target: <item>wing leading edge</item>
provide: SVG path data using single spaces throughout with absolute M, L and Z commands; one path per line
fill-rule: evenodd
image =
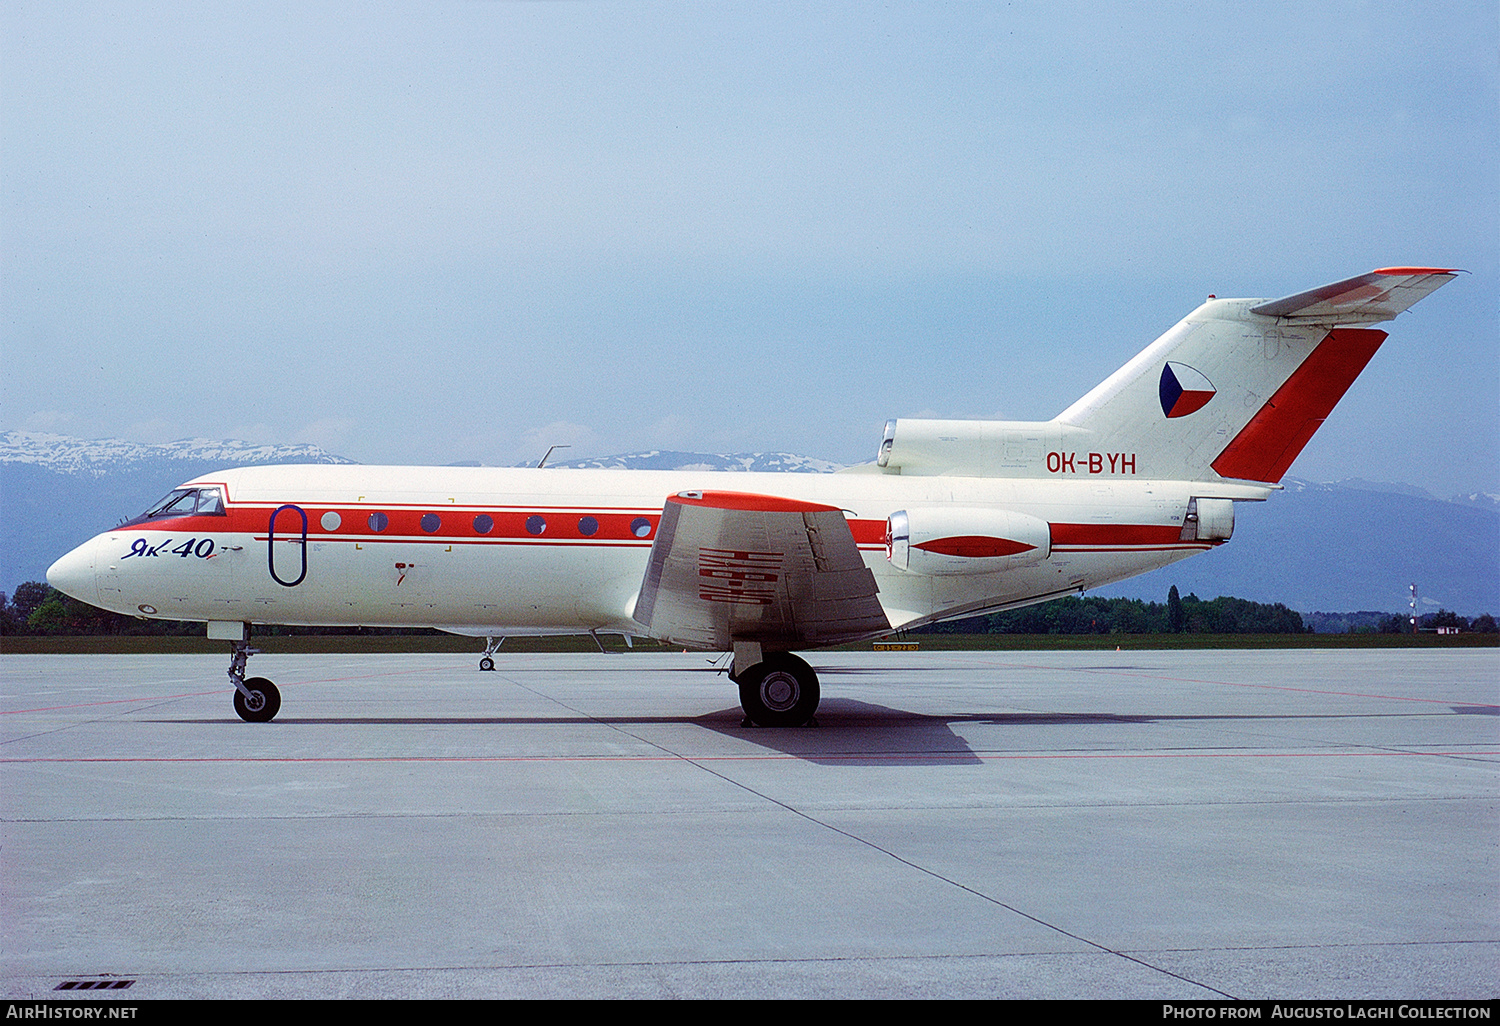
M 773 496 L 728 492 L 682 492 L 667 499 L 633 616 L 651 636 L 671 643 L 727 651 L 735 641 L 756 642 L 771 651 L 827 645 L 882 634 L 892 628 L 878 600 L 874 575 L 864 564 L 842 511 L 835 507 Z

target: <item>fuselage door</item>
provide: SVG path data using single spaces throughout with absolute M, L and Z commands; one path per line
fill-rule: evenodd
M 306 511 L 294 504 L 285 504 L 274 510 L 270 516 L 267 544 L 268 569 L 272 579 L 284 587 L 294 587 L 302 583 L 308 573 L 307 547 L 308 517 Z

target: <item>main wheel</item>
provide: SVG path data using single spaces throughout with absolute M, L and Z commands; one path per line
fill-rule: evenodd
M 236 713 L 244 720 L 250 722 L 267 722 L 273 719 L 279 710 L 281 702 L 279 691 L 271 681 L 265 678 L 257 677 L 248 679 L 244 683 L 251 694 L 249 699 L 237 689 L 233 697 L 233 702 Z
M 748 719 L 761 726 L 799 726 L 808 722 L 816 711 L 820 696 L 816 674 L 804 660 L 788 653 L 774 653 L 742 674 L 739 683 L 742 707 Z
M 485 655 L 479 662 L 479 669 L 482 671 L 492 671 L 496 668 L 493 659 Z

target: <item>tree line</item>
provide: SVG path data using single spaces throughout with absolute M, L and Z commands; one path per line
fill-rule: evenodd
M 1280 603 L 1268 604 L 1227 596 L 1204 600 L 1191 593 L 1184 598 L 1173 584 L 1164 603 L 1122 598 L 1068 597 L 1038 605 L 932 625 L 919 629 L 926 633 L 1062 635 L 1115 634 L 1310 634 L 1314 629 L 1301 615 Z M 1471 620 L 1443 609 L 1419 618 L 1418 629 L 1428 631 L 1441 627 L 1455 627 L 1467 632 L 1496 633 L 1496 619 L 1487 613 Z M 1388 613 L 1368 627 L 1349 628 L 1351 633 L 1410 633 L 1409 618 Z
M 922 633 L 1070 635 L 1105 634 L 1299 634 L 1313 631 L 1301 615 L 1280 603 L 1268 604 L 1226 596 L 1204 601 L 1191 593 L 1183 598 L 1174 584 L 1164 603 L 1122 598 L 1068 597 L 1033 606 L 921 627 Z M 0 635 L 167 635 L 202 636 L 202 622 L 146 619 L 109 612 L 65 595 L 41 581 L 21 584 L 9 598 L 0 591 Z M 1470 619 L 1445 610 L 1419 618 L 1420 630 L 1447 627 L 1482 633 L 1496 633 L 1496 620 L 1489 614 Z M 261 627 L 258 634 L 431 634 L 429 628 L 323 628 Z M 1357 631 L 1404 633 L 1411 631 L 1409 618 L 1387 613 L 1374 625 Z
M 1301 615 L 1280 603 L 1268 604 L 1224 596 L 1209 600 L 1199 599 L 1194 593 L 1182 598 L 1174 584 L 1164 604 L 1136 599 L 1093 597 L 1067 597 L 1042 604 L 932 625 L 922 630 L 934 633 L 978 633 L 1055 635 L 1204 633 L 1209 634 L 1301 634 L 1309 631 Z

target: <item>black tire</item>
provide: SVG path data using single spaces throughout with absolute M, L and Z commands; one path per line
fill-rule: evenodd
M 482 671 L 492 671 L 496 668 L 493 659 L 485 655 L 479 662 L 479 669 Z
M 279 691 L 271 681 L 265 678 L 255 677 L 244 682 L 254 697 L 250 701 L 237 689 L 234 694 L 233 702 L 236 713 L 246 722 L 268 722 L 273 719 L 279 710 L 281 702 Z
M 811 720 L 819 704 L 820 696 L 816 673 L 804 660 L 788 653 L 776 653 L 767 656 L 764 661 L 750 668 L 739 678 L 741 704 L 747 718 L 757 725 L 768 727 L 800 726 Z

